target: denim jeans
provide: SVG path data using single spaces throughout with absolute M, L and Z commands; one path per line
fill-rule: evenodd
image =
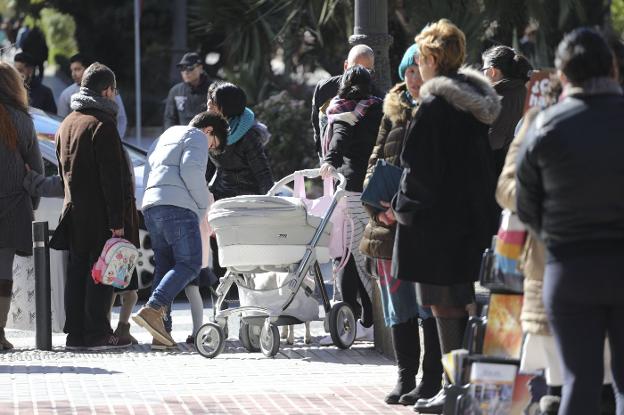
M 175 297 L 185 288 L 188 283 L 197 277 L 201 268 L 202 256 L 202 249 L 198 218 L 196 214 L 190 210 L 180 207 L 165 205 L 151 206 L 144 211 L 145 224 L 150 235 L 155 261 L 155 268 L 152 293 L 147 305 L 154 308 L 165 306 L 169 308 Z M 165 328 L 171 332 L 171 319 L 167 318 L 165 322 Z

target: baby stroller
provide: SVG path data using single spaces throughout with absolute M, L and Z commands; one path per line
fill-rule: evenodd
M 200 355 L 209 358 L 215 357 L 223 351 L 226 338 L 227 321 L 230 316 L 237 315 L 241 317 L 239 338 L 243 346 L 250 352 L 261 352 L 268 357 L 276 356 L 280 345 L 279 326 L 319 321 L 319 305 L 313 294 L 318 286 L 325 312 L 324 327 L 331 335 L 334 344 L 343 349 L 349 348 L 356 337 L 356 321 L 352 308 L 342 301 L 331 306 L 319 264 L 329 261 L 330 219 L 340 199 L 343 195 L 346 182 L 343 175 L 336 173 L 335 177 L 340 183 L 323 218 L 311 215 L 302 200 L 298 198 L 275 196 L 280 189 L 300 176 L 308 178 L 319 177 L 319 169 L 309 169 L 295 172 L 276 183 L 266 196 L 258 195 L 240 196 L 221 200 L 215 203 L 209 213 L 209 223 L 215 232 L 219 249 L 219 263 L 228 270 L 216 290 L 217 297 L 213 307 L 212 321 L 201 326 L 195 337 L 195 346 Z M 234 283 L 238 287 L 240 307 L 221 309 L 227 293 Z

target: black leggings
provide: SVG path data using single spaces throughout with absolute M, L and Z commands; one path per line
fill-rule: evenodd
M 353 255 L 350 255 L 349 259 L 345 266 L 340 272 L 338 279 L 340 286 L 340 291 L 342 294 L 343 301 L 351 306 L 356 316 L 360 318 L 361 322 L 364 327 L 370 327 L 373 323 L 373 309 L 371 300 L 359 276 Z M 359 293 L 361 305 L 356 301 Z

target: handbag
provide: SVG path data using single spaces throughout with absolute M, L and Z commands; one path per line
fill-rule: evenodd
M 389 163 L 383 159 L 378 159 L 373 171 L 373 173 L 368 183 L 361 196 L 362 202 L 375 208 L 381 211 L 387 210 L 387 207 L 382 206 L 380 202 L 382 201 L 390 203 L 392 199 L 398 190 L 402 174 L 402 168 Z
M 98 259 L 92 268 L 91 275 L 96 284 L 110 285 L 121 289 L 126 288 L 129 284 L 138 259 L 138 249 L 130 242 L 122 238 L 110 238 L 106 242 Z
M 520 260 L 527 235 L 526 228 L 519 219 L 516 214 L 505 208 L 501 215 L 501 225 L 495 238 L 493 238 L 493 247 L 485 251 L 480 272 L 480 281 L 481 285 L 491 290 L 508 292 L 513 293 L 523 293 L 523 284 L 524 276 L 519 268 Z

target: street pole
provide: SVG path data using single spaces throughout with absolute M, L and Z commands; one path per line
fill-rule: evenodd
M 173 84 L 179 82 L 180 74 L 177 64 L 187 50 L 187 31 L 188 27 L 187 22 L 187 0 L 175 0 L 171 2 L 173 30 L 170 70 L 170 80 Z
M 141 102 L 142 98 L 141 93 L 141 66 L 140 33 L 140 4 L 141 0 L 134 0 L 134 29 L 135 37 L 134 35 L 135 57 L 135 117 L 136 123 L 135 125 L 136 143 L 139 148 L 142 148 L 141 144 L 142 138 L 141 126 L 142 124 L 141 114 L 142 110 Z
M 33 244 L 33 253 L 35 269 L 35 314 L 36 348 L 40 350 L 52 350 L 51 309 L 51 292 L 50 269 L 49 236 L 48 225 L 47 221 L 39 221 L 37 222 L 32 222 Z
M 375 54 L 375 70 L 376 74 L 375 81 L 378 88 L 383 92 L 388 91 L 391 86 L 391 82 L 389 56 L 389 48 L 393 39 L 388 33 L 388 23 L 387 0 L 355 0 L 355 22 L 354 33 L 349 39 L 350 45 L 362 44 L 366 44 L 374 50 Z

